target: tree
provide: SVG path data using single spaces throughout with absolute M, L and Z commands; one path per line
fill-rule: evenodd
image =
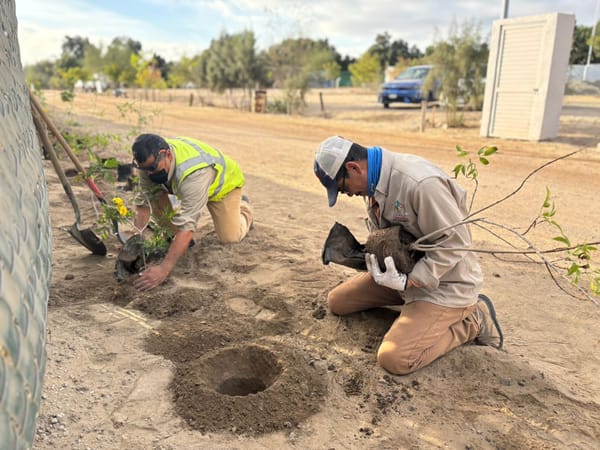
M 108 47 L 104 57 L 105 71 L 106 75 L 116 84 L 133 84 L 137 73 L 136 67 L 131 62 L 134 55 L 139 56 L 142 48 L 141 43 L 130 38 L 126 37 L 116 37 Z
M 409 44 L 405 41 L 401 39 L 393 41 L 391 40 L 391 36 L 387 31 L 382 34 L 378 34 L 375 39 L 375 43 L 367 51 L 370 53 L 377 55 L 381 68 L 383 69 L 389 66 L 394 66 L 399 59 L 417 59 L 423 56 L 419 49 L 414 45 L 409 48 Z
M 487 44 L 481 38 L 479 26 L 470 21 L 465 21 L 460 27 L 453 21 L 450 27 L 447 39 L 438 41 L 428 59 L 434 66 L 425 81 L 422 88 L 424 93 L 433 90 L 435 83 L 440 83 L 439 90 L 447 103 L 448 126 L 461 126 L 464 118 L 457 111 L 460 102 L 473 109 L 480 109 L 483 102 L 484 87 L 483 80 L 485 75 L 489 51 Z
M 94 46 L 93 44 L 90 44 L 85 47 L 83 60 L 82 61 L 82 67 L 91 74 L 95 74 L 103 72 L 104 67 L 104 63 L 102 53 L 102 48 Z
M 61 56 L 57 62 L 56 66 L 63 70 L 66 70 L 77 67 L 81 68 L 83 65 L 83 61 L 85 54 L 86 48 L 90 46 L 89 39 L 78 36 L 71 37 L 66 35 L 62 45 L 62 51 Z
M 35 65 L 24 66 L 24 72 L 25 78 L 28 85 L 33 84 L 37 89 L 50 88 L 50 81 L 55 72 L 54 62 L 47 60 L 36 63 Z
M 586 64 L 589 52 L 589 46 L 592 45 L 592 53 L 590 61 L 592 63 L 596 63 L 600 62 L 600 21 L 596 26 L 596 32 L 594 37 L 592 39 L 592 27 L 577 25 L 575 26 L 573 34 L 573 41 L 569 63 L 572 64 Z
M 348 71 L 349 65 L 355 62 L 356 62 L 356 58 L 351 57 L 347 55 L 342 58 L 340 54 L 336 52 L 335 51 L 336 56 L 335 59 L 336 62 L 339 66 L 341 71 Z
M 381 82 L 381 68 L 378 56 L 367 51 L 354 63 L 349 66 L 349 69 L 352 76 L 353 85 L 369 85 L 373 86 Z
M 238 68 L 234 49 L 235 45 L 233 37 L 223 32 L 219 38 L 212 40 L 208 52 L 208 58 L 206 62 L 206 78 L 210 89 L 221 93 L 228 89 L 230 90 L 238 86 L 237 72 Z
M 140 87 L 146 89 L 162 89 L 166 88 L 166 83 L 162 76 L 160 68 L 157 61 L 153 58 L 147 61 L 136 55 L 132 55 L 132 65 L 137 66 L 137 72 L 135 78 L 135 84 Z
M 314 40 L 306 38 L 289 38 L 276 45 L 270 47 L 267 51 L 266 56 L 274 87 L 283 88 L 285 92 L 285 102 L 288 114 L 300 110 L 305 106 L 305 96 L 311 83 L 321 83 L 327 76 L 327 70 L 332 68 L 331 63 L 336 61 L 336 49 L 326 40 Z
M 182 87 L 189 82 L 198 82 L 196 74 L 197 70 L 198 59 L 186 57 L 185 56 L 173 64 L 169 72 L 167 81 L 169 86 L 175 88 Z
M 233 36 L 233 45 L 234 59 L 236 62 L 236 72 L 235 76 L 238 86 L 244 88 L 248 93 L 248 98 L 252 98 L 252 92 L 258 83 L 262 82 L 266 77 L 264 66 L 257 55 L 255 48 L 256 44 L 256 40 L 253 32 L 249 31 L 244 31 Z
M 573 36 L 573 42 L 571 51 L 569 64 L 586 64 L 588 52 L 589 45 L 588 43 L 591 36 L 592 29 L 593 28 L 579 25 L 576 25 L 574 29 Z

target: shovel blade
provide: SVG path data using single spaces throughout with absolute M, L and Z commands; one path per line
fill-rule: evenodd
M 76 239 L 80 243 L 91 251 L 95 255 L 105 256 L 107 252 L 106 246 L 104 244 L 93 231 L 88 228 L 82 230 L 78 228 L 77 224 L 74 224 L 68 231 L 70 235 Z

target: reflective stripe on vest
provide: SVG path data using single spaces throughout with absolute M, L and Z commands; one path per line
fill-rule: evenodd
M 175 178 L 180 181 L 185 171 L 194 166 L 201 164 L 205 164 L 209 166 L 220 165 L 222 168 L 220 175 L 218 184 L 213 193 L 212 196 L 217 196 L 222 189 L 225 179 L 226 162 L 223 154 L 219 150 L 212 148 L 218 153 L 218 157 L 211 155 L 206 152 L 199 146 L 195 143 L 184 138 L 174 138 L 171 140 L 177 140 L 185 143 L 195 149 L 199 153 L 197 157 L 192 157 L 176 167 Z

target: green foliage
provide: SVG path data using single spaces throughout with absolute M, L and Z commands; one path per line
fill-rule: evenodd
M 592 269 L 590 265 L 593 252 L 597 251 L 597 247 L 586 243 L 573 245 L 571 241 L 565 233 L 562 227 L 555 219 L 557 213 L 555 204 L 551 199 L 550 189 L 546 186 L 546 194 L 538 215 L 540 222 L 548 224 L 558 232 L 557 236 L 553 237 L 554 240 L 564 245 L 566 249 L 567 260 L 567 269 L 566 274 L 571 280 L 574 285 L 579 285 L 583 277 L 587 272 L 591 277 L 589 289 L 596 295 L 600 295 L 600 269 Z
M 116 85 L 124 84 L 133 86 L 137 72 L 136 67 L 131 64 L 131 59 L 132 55 L 140 55 L 142 47 L 141 43 L 130 38 L 124 37 L 119 37 L 114 39 L 108 47 L 104 59 L 104 72 L 111 80 Z
M 237 87 L 241 87 L 249 91 L 264 79 L 261 62 L 256 53 L 256 40 L 253 32 L 245 31 L 231 35 L 224 33 L 217 39 L 212 40 L 206 57 L 205 74 L 208 87 L 212 90 L 220 92 Z
M 64 102 L 71 102 L 74 100 L 75 96 L 73 89 L 66 89 L 60 93 L 61 100 Z
M 304 38 L 298 39 L 286 39 L 279 44 L 270 47 L 264 56 L 266 58 L 274 86 L 284 90 L 284 100 L 286 104 L 286 109 L 289 114 L 301 111 L 305 105 L 305 97 L 311 83 L 319 83 L 328 78 L 327 70 L 336 70 L 334 65 L 336 57 L 335 51 L 326 40 L 315 40 Z
M 115 181 L 114 172 L 118 167 L 120 163 L 115 157 L 107 158 L 102 158 L 92 151 L 93 150 L 88 149 L 88 158 L 91 166 L 86 171 L 86 177 L 102 178 L 112 183 Z
M 45 88 L 49 87 L 51 79 L 55 73 L 54 62 L 47 60 L 35 64 L 24 67 L 24 73 L 26 82 L 29 86 L 33 85 L 37 89 Z
M 389 66 L 395 66 L 400 59 L 408 59 L 412 60 L 421 58 L 423 55 L 419 49 L 414 45 L 409 48 L 409 44 L 403 39 L 392 41 L 390 34 L 387 31 L 382 34 L 378 34 L 375 39 L 375 43 L 366 51 L 369 53 L 377 56 L 381 68 L 385 68 Z
M 267 112 L 271 113 L 280 114 L 287 114 L 288 112 L 287 102 L 285 98 L 275 98 L 273 101 L 268 103 L 267 108 Z
M 155 59 L 152 59 L 148 61 L 144 60 L 136 55 L 132 55 L 132 65 L 136 66 L 137 70 L 135 80 L 135 85 L 145 89 L 165 89 L 167 85 L 166 81 L 163 79 L 161 70 Z
M 335 80 L 341 76 L 341 66 L 335 61 L 328 61 L 323 64 L 323 69 L 325 72 L 327 79 L 331 80 Z
M 589 27 L 580 25 L 576 25 L 573 32 L 573 42 L 571 50 L 569 64 L 586 64 L 589 47 L 588 43 L 591 36 L 592 27 Z
M 200 60 L 198 57 L 194 58 L 182 57 L 179 61 L 174 63 L 169 72 L 168 85 L 173 88 L 183 87 L 187 82 L 192 82 L 198 85 L 202 85 L 202 77 L 200 76 L 199 69 Z
M 376 55 L 366 52 L 354 63 L 349 65 L 349 71 L 351 72 L 353 85 L 358 86 L 367 86 L 373 88 L 377 86 L 382 80 L 381 69 L 379 59 Z
M 129 102 L 126 102 L 116 105 L 122 119 L 130 121 L 133 116 L 134 124 L 126 136 L 133 137 L 139 135 L 144 128 L 151 124 L 155 117 L 157 117 L 163 111 L 160 109 L 156 109 L 149 112 L 144 111 L 143 104 L 141 101 L 133 101 Z
M 453 168 L 454 178 L 456 178 L 460 174 L 473 181 L 477 181 L 478 171 L 475 162 L 469 157 L 467 164 L 458 164 Z M 488 157 L 496 153 L 498 148 L 494 146 L 483 146 L 476 153 L 478 161 L 483 165 L 488 165 L 489 161 Z M 460 158 L 465 157 L 469 155 L 469 152 L 463 150 L 461 146 L 457 145 L 456 150 Z
M 497 153 L 497 148 L 493 146 L 482 146 L 473 156 L 457 144 L 456 149 L 458 158 L 468 158 L 468 162 L 458 164 L 453 168 L 454 179 L 461 175 L 475 183 L 475 188 L 469 209 L 469 213 L 466 218 L 473 222 L 489 223 L 511 231 L 525 241 L 525 235 L 539 224 L 546 224 L 553 228 L 558 234 L 551 239 L 563 245 L 564 249 L 554 249 L 549 252 L 563 251 L 566 256 L 559 264 L 565 264 L 565 275 L 574 285 L 579 286 L 585 276 L 589 281 L 589 292 L 600 296 L 600 269 L 591 267 L 592 253 L 597 250 L 594 244 L 585 243 L 573 245 L 571 240 L 565 233 L 562 226 L 556 221 L 557 209 L 551 198 L 550 190 L 546 186 L 546 195 L 537 216 L 525 232 L 518 232 L 502 224 L 494 224 L 484 219 L 471 219 L 476 215 L 505 200 L 517 192 L 520 188 L 502 199 L 472 214 L 470 213 L 474 198 L 477 191 L 479 174 L 478 165 L 488 166 L 490 162 L 489 157 Z M 547 266 L 552 265 L 555 270 L 559 267 L 557 263 L 550 263 L 542 257 Z M 546 252 L 533 249 L 539 255 Z M 526 240 L 531 250 L 532 244 Z M 492 251 L 488 253 L 496 253 Z
M 469 207 L 469 213 L 471 210 L 478 187 L 478 177 L 479 173 L 476 162 L 469 156 L 469 152 L 465 151 L 461 146 L 457 145 L 456 150 L 459 158 L 468 157 L 468 162 L 466 163 L 457 164 L 452 171 L 455 179 L 460 175 L 461 175 L 475 183 L 475 187 Z M 483 146 L 476 153 L 477 161 L 484 166 L 489 164 L 489 160 L 488 158 L 497 152 L 497 147 L 493 146 Z
M 430 72 L 423 85 L 422 89 L 424 94 L 434 89 L 436 83 L 440 82 L 439 89 L 440 94 L 446 104 L 447 122 L 449 127 L 462 125 L 464 120 L 458 109 L 462 107 L 478 110 L 483 106 L 484 82 L 489 51 L 487 44 L 481 38 L 479 26 L 475 26 L 472 22 L 466 21 L 459 27 L 454 21 L 451 25 L 447 39 L 438 41 L 427 59 L 435 66 Z
M 143 246 L 146 254 L 165 254 L 174 236 L 173 230 L 168 225 L 176 214 L 175 210 L 169 209 L 171 210 L 166 210 L 159 216 L 153 213 L 151 218 L 153 233 L 149 238 L 144 239 Z

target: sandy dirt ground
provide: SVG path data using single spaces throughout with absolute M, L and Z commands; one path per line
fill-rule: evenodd
M 321 262 L 322 246 L 334 221 L 345 223 L 362 243 L 367 239 L 363 202 L 358 198 L 340 198 L 335 208 L 328 208 L 325 193 L 311 170 L 317 143 L 335 133 L 362 143 L 425 156 L 450 172 L 457 162 L 455 145 L 474 151 L 484 145 L 498 145 L 499 151 L 490 165 L 481 169 L 474 210 L 512 193 L 529 173 L 552 159 L 581 148 L 586 150 L 535 173 L 515 196 L 483 213 L 485 217 L 523 231 L 536 215 L 549 187 L 558 212 L 557 219 L 573 242 L 600 241 L 598 197 L 600 190 L 600 98 L 566 97 L 558 138 L 542 143 L 479 138 L 479 113 L 467 113 L 467 128 L 445 129 L 443 113 L 428 114 L 428 129 L 419 133 L 420 113 L 413 107 L 380 108 L 373 94 L 350 90 L 324 93 L 325 115 L 321 111 L 318 92 L 310 93 L 305 117 L 289 117 L 178 103 L 138 103 L 134 99 L 79 94 L 71 105 L 61 102 L 56 92 L 45 92 L 45 105 L 53 120 L 76 133 L 105 133 L 122 136 L 102 154 L 130 162 L 131 133 L 139 122 L 133 116 L 122 117 L 123 108 L 142 108 L 143 130 L 168 136 L 189 135 L 209 142 L 238 161 L 247 175 L 246 191 L 255 209 L 255 227 L 240 245 L 219 246 L 207 214 L 195 236 L 196 244 L 182 259 L 167 283 L 149 293 L 137 293 L 127 281 L 118 284 L 113 273 L 120 243 L 114 238 L 107 239 L 108 256 L 93 256 L 63 230 L 74 223 L 74 214 L 49 161 L 45 161 L 53 232 L 53 270 L 48 312 L 48 360 L 35 449 L 64 449 L 344 449 L 355 448 L 400 449 L 598 449 L 600 438 L 600 307 L 587 300 L 573 298 L 558 288 L 541 265 L 523 262 L 523 258 L 478 254 L 486 277 L 484 292 L 494 300 L 505 335 L 505 350 L 465 345 L 410 376 L 392 376 L 376 366 L 376 351 L 382 337 L 399 312 L 379 309 L 339 318 L 326 310 L 327 291 L 355 273 L 351 268 Z M 71 180 L 82 211 L 82 227 L 94 226 L 98 205 L 86 185 L 73 176 Z M 500 241 L 477 227 L 472 230 L 477 248 L 499 248 Z M 543 248 L 554 248 L 549 230 L 539 226 L 529 238 Z M 119 183 L 98 182 L 105 195 L 131 198 Z M 64 153 L 60 156 L 64 169 L 74 168 Z M 474 187 L 465 180 L 461 182 L 471 193 Z

